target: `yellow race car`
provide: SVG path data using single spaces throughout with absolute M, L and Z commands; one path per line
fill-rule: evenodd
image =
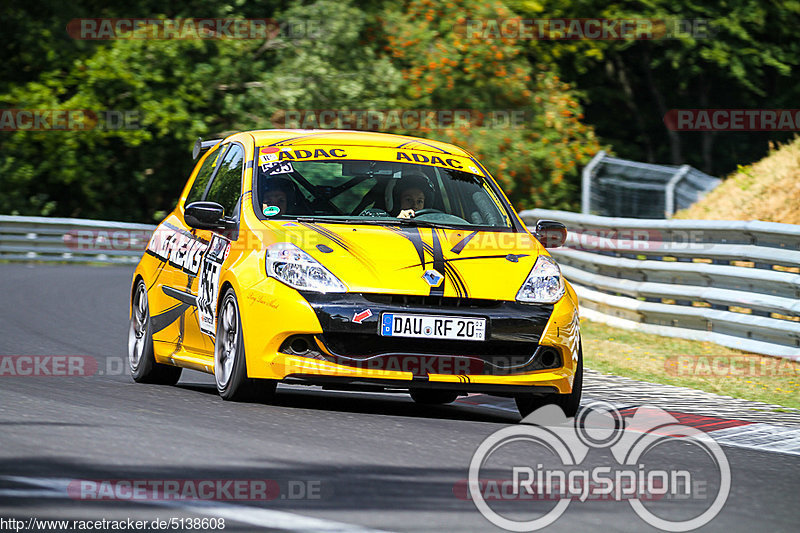
M 514 397 L 523 416 L 545 403 L 556 403 L 571 417 L 579 407 L 582 379 L 582 357 L 576 295 L 545 248 L 562 245 L 567 234 L 563 224 L 541 220 L 530 234 L 488 171 L 469 152 L 447 143 L 396 135 L 349 131 L 262 130 L 195 144 L 195 158 L 207 149 L 190 176 L 177 205 L 155 231 L 133 276 L 128 348 L 130 369 L 135 382 L 175 384 L 183 367 L 213 373 L 220 396 L 227 400 L 267 400 L 280 382 L 344 389 L 408 391 L 417 403 L 447 404 L 469 392 Z

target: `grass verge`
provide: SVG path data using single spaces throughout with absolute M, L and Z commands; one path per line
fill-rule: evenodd
M 640 380 L 687 387 L 742 399 L 758 401 L 790 407 L 800 408 L 800 364 L 789 360 L 748 353 L 707 342 L 702 342 L 658 336 L 640 332 L 616 328 L 601 323 L 581 320 L 581 329 L 586 367 L 601 372 L 614 374 Z

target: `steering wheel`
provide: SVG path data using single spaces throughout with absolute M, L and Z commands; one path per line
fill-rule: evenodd
M 388 217 L 390 216 L 388 212 L 382 209 L 378 208 L 367 208 L 362 211 L 358 216 L 374 217 Z
M 438 213 L 443 213 L 442 211 L 437 209 L 431 208 L 425 208 L 414 212 L 416 213 L 414 215 L 415 218 L 422 215 Z

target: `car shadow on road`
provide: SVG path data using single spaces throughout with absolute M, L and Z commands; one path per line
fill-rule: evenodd
M 61 458 L 9 458 L 0 460 L 0 502 L 8 503 L 18 497 L 6 497 L 5 490 L 36 486 L 36 480 L 51 478 L 65 486 L 55 488 L 52 497 L 42 497 L 33 493 L 26 503 L 30 506 L 51 506 L 56 498 L 71 501 L 75 504 L 104 502 L 110 507 L 133 503 L 146 504 L 165 499 L 161 493 L 163 485 L 153 485 L 153 489 L 137 498 L 132 492 L 116 491 L 115 485 L 121 481 L 147 480 L 152 481 L 178 480 L 183 483 L 209 480 L 230 481 L 266 480 L 272 488 L 254 499 L 249 492 L 239 497 L 228 487 L 207 498 L 246 505 L 281 508 L 356 510 L 426 509 L 430 510 L 467 509 L 472 506 L 463 490 L 468 471 L 466 460 L 463 468 L 434 468 L 419 465 L 349 464 L 320 464 L 319 459 L 312 463 L 282 459 L 280 465 L 276 465 L 274 457 L 260 457 L 255 449 L 253 456 L 241 458 L 245 464 L 189 467 L 158 464 L 94 464 L 89 460 L 73 460 Z M 81 479 L 109 485 L 113 491 L 98 492 L 80 485 Z M 182 499 L 176 492 L 171 498 Z M 195 495 L 192 499 L 205 499 Z
M 373 393 L 324 390 L 317 387 L 296 386 L 290 387 L 279 386 L 277 393 L 269 405 L 286 408 L 351 413 L 371 414 L 423 418 L 474 421 L 506 424 L 519 422 L 520 418 L 517 413 L 484 406 L 470 406 L 457 403 L 444 405 L 426 405 L 414 403 L 407 393 Z M 189 391 L 212 395 L 220 401 L 215 386 L 206 384 L 180 383 L 176 387 Z

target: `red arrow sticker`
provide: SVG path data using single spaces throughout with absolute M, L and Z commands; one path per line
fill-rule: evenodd
M 369 309 L 367 309 L 359 313 L 355 313 L 353 318 L 353 322 L 356 323 L 360 324 L 364 320 L 372 316 L 373 312 Z

